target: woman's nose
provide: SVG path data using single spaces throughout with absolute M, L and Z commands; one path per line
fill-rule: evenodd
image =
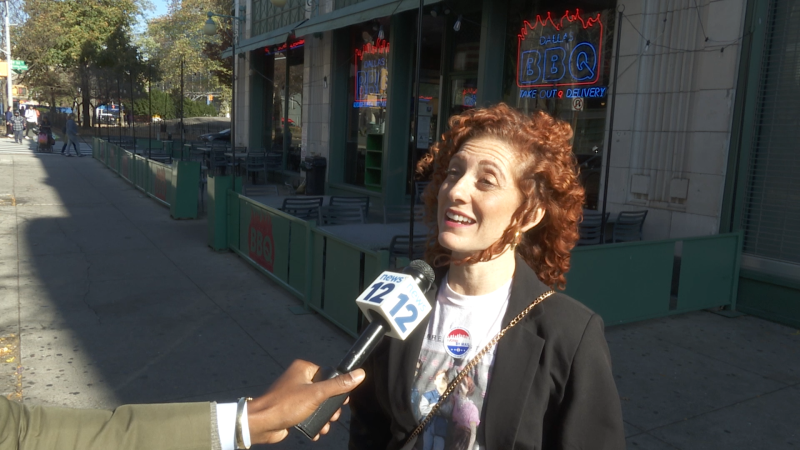
M 468 195 L 468 185 L 466 182 L 466 177 L 463 176 L 453 182 L 449 189 L 448 195 L 449 199 L 453 202 L 462 203 L 466 202 Z

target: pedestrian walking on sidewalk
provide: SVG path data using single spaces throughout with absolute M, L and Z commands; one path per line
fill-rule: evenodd
M 6 124 L 7 134 L 8 138 L 13 136 L 13 132 L 12 123 L 14 115 L 12 111 L 12 107 L 8 107 L 7 111 L 5 113 Z
M 78 132 L 77 125 L 75 121 L 75 114 L 70 114 L 66 123 L 64 130 L 66 137 L 64 145 L 62 147 L 61 154 L 69 157 L 69 146 L 71 143 L 73 147 L 77 156 L 83 156 L 78 150 L 77 144 L 78 138 Z
M 23 143 L 23 134 L 25 123 L 25 119 L 21 116 L 17 110 L 14 114 L 12 121 L 12 128 L 14 135 L 15 143 Z
M 29 106 L 25 112 L 25 116 L 27 123 L 25 137 L 30 138 L 31 131 L 33 131 L 35 137 L 37 132 L 33 129 L 38 125 L 38 117 L 36 111 L 33 107 Z

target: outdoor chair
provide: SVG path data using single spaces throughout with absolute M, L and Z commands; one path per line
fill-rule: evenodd
M 265 156 L 265 160 L 266 170 L 272 172 L 280 170 L 282 165 L 282 159 L 283 155 L 280 153 L 272 152 L 268 152 Z
M 584 210 L 582 221 L 578 224 L 579 234 L 579 239 L 576 245 L 594 245 L 603 243 L 603 235 L 604 237 L 603 226 L 602 213 L 590 210 Z M 610 213 L 605 213 L 606 223 Z
M 214 174 L 224 174 L 227 168 L 233 166 L 228 160 L 224 153 L 224 150 L 212 150 L 209 157 L 209 166 L 210 170 L 212 170 Z
M 410 205 L 403 205 L 387 206 L 385 205 L 383 209 L 383 224 L 396 223 L 401 223 L 408 222 L 410 211 Z M 414 222 L 420 222 L 423 220 L 424 212 L 424 206 L 419 204 L 414 206 Z
M 612 237 L 612 242 L 621 242 L 638 241 L 642 240 L 642 232 L 643 224 L 647 215 L 648 210 L 642 211 L 624 211 L 620 212 L 613 228 Z
M 409 254 L 409 246 L 412 246 L 412 260 L 423 258 L 426 246 L 427 237 L 423 235 L 415 235 L 412 243 L 409 235 L 397 235 L 392 238 L 389 248 L 389 257 L 390 267 L 396 268 L 397 260 L 399 258 L 408 258 Z
M 354 206 L 358 206 L 362 209 L 364 217 L 368 216 L 369 208 L 369 204 L 370 200 L 368 196 L 331 196 L 329 202 L 329 206 L 338 206 L 343 205 L 347 206 L 351 205 Z
M 267 178 L 267 168 L 265 160 L 265 156 L 262 154 L 248 154 L 245 160 L 245 166 L 246 174 L 249 178 L 249 174 L 253 174 L 253 183 L 254 185 L 256 180 L 259 172 L 264 172 L 265 182 Z
M 430 183 L 430 181 L 416 181 L 415 184 L 416 194 L 416 198 L 415 202 L 418 204 L 422 204 L 421 197 L 424 191 Z
M 323 197 L 289 197 L 284 200 L 280 210 L 296 217 L 308 220 L 314 219 L 319 221 L 320 209 L 323 201 Z
M 361 206 L 357 205 L 330 205 L 321 208 L 320 216 L 320 220 L 323 225 L 334 225 L 357 224 L 361 224 L 365 223 L 364 212 Z

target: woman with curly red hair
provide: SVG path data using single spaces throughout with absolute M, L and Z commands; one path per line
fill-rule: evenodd
M 563 449 L 623 449 L 625 445 L 620 403 L 611 369 L 611 360 L 603 332 L 602 319 L 580 303 L 551 289 L 564 289 L 572 250 L 578 238 L 577 225 L 582 213 L 583 194 L 570 144 L 571 126 L 540 111 L 527 115 L 502 103 L 488 108 L 468 111 L 450 119 L 450 128 L 419 164 L 418 171 L 432 179 L 423 196 L 430 233 L 426 259 L 437 268 L 437 287 L 428 298 L 434 306 L 430 316 L 404 341 L 385 339 L 366 364 L 367 379 L 351 396 L 350 449 Z M 443 369 L 452 374 L 447 388 L 427 415 L 420 411 L 419 392 L 429 392 Z M 446 438 L 433 440 L 427 427 L 446 422 Z

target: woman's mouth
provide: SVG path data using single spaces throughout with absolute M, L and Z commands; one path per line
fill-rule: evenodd
M 459 213 L 454 211 L 448 210 L 445 215 L 446 221 L 449 226 L 468 226 L 476 223 L 476 221 Z

